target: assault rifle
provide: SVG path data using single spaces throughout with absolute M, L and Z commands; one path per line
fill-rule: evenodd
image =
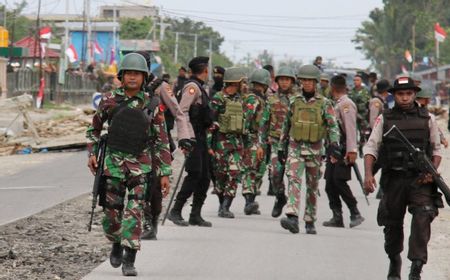
M 450 205 L 450 190 L 446 183 L 437 171 L 432 163 L 425 153 L 425 152 L 415 147 L 405 136 L 398 128 L 398 127 L 394 125 L 382 136 L 386 137 L 390 136 L 399 141 L 407 148 L 408 152 L 412 159 L 415 164 L 416 168 L 425 174 L 431 174 L 433 178 L 433 181 L 439 189 L 443 194 L 448 205 Z
M 100 139 L 98 146 L 97 161 L 98 165 L 97 170 L 95 176 L 92 194 L 92 204 L 89 224 L 88 225 L 88 231 L 90 232 L 92 227 L 94 212 L 98 201 L 98 197 L 100 197 L 99 204 L 101 207 L 104 201 L 105 190 L 104 178 L 103 174 L 104 164 L 106 145 L 107 139 L 107 135 L 103 135 Z
M 355 173 L 358 181 L 361 187 L 363 193 L 365 197 L 365 199 L 367 203 L 367 205 L 370 205 L 367 195 L 367 193 L 364 188 L 364 185 L 362 177 L 360 171 L 356 162 L 352 165 L 352 166 Z

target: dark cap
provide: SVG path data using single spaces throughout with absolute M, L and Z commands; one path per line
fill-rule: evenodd
M 382 79 L 376 83 L 376 91 L 380 93 L 388 91 L 391 87 L 391 86 L 388 80 L 384 79 Z
M 373 72 L 370 72 L 369 75 L 370 78 L 377 78 L 377 73 Z
M 395 91 L 400 90 L 412 89 L 416 91 L 417 92 L 421 91 L 421 88 L 415 85 L 414 81 L 412 78 L 408 77 L 400 77 L 394 81 L 393 87 L 392 87 L 388 90 L 393 93 L 395 93 Z
M 335 75 L 337 76 L 333 76 L 331 80 L 331 85 L 338 88 L 343 87 L 345 88 L 346 86 L 346 78 L 341 75 Z
M 186 68 L 183 66 L 182 66 L 177 70 L 182 70 L 186 72 L 187 72 Z
M 190 61 L 188 65 L 191 70 L 193 70 L 198 66 L 204 64 L 208 64 L 209 60 L 209 57 L 199 56 L 200 57 L 195 57 Z
M 219 66 L 215 66 L 213 70 L 213 73 L 215 73 L 224 75 L 225 71 L 225 69 L 223 67 Z

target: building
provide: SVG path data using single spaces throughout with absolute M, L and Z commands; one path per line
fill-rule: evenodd
M 116 18 L 128 18 L 141 19 L 145 17 L 153 17 L 158 16 L 159 10 L 157 7 L 140 5 L 105 5 L 100 7 L 100 11 L 99 16 L 106 19 L 110 19 L 114 17 L 114 10 L 116 13 Z

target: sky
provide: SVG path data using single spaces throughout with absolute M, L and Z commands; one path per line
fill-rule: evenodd
M 91 0 L 91 14 L 98 14 L 99 6 L 108 4 L 155 5 L 161 8 L 162 15 L 170 17 L 188 17 L 194 20 L 202 21 L 219 32 L 225 39 L 221 49 L 229 57 L 236 62 L 244 58 L 249 54 L 253 57 L 265 50 L 272 54 L 277 61 L 289 59 L 301 60 L 305 63 L 311 63 L 317 55 L 321 55 L 325 62 L 331 60 L 338 66 L 347 67 L 366 68 L 370 66 L 370 61 L 366 60 L 361 52 L 355 49 L 355 44 L 350 41 L 363 20 L 367 20 L 370 10 L 383 7 L 382 0 L 366 0 L 362 1 L 348 0 L 277 0 L 273 1 L 261 0 L 229 0 L 223 1 L 209 0 Z M 66 0 L 42 0 L 42 14 L 57 13 L 64 13 Z M 71 14 L 82 14 L 83 0 L 68 0 Z M 24 13 L 37 13 L 38 0 L 29 0 L 29 5 Z M 12 6 L 14 1 L 8 0 L 8 7 Z

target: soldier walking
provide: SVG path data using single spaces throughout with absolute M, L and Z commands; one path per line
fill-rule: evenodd
M 331 219 L 323 223 L 323 226 L 330 227 L 344 227 L 342 212 L 342 208 L 341 197 L 350 211 L 350 227 L 354 227 L 360 225 L 364 220 L 357 207 L 357 201 L 347 183 L 351 178 L 351 165 L 355 163 L 357 156 L 357 142 L 356 119 L 357 114 L 356 105 L 347 97 L 347 87 L 345 78 L 339 75 L 332 78 L 331 83 L 331 93 L 336 102 L 335 111 L 340 130 L 340 146 L 342 150 L 342 158 L 335 155 L 328 154 L 325 173 L 326 184 L 325 188 L 329 201 L 329 205 L 333 215 Z
M 296 94 L 294 89 L 295 81 L 295 74 L 291 68 L 285 67 L 281 67 L 276 75 L 275 80 L 278 86 L 277 93 L 272 95 L 268 96 L 267 100 L 260 123 L 259 133 L 259 146 L 257 152 L 257 156 L 259 160 L 264 160 L 264 154 L 269 153 L 269 146 L 270 150 L 269 179 L 272 184 L 272 189 L 275 195 L 275 201 L 272 213 L 272 217 L 279 217 L 285 204 L 287 203 L 284 180 L 285 167 L 284 163 L 285 159 L 280 159 L 278 153 L 280 146 L 281 129 L 289 110 L 289 99 Z
M 330 82 L 330 76 L 326 73 L 321 73 L 320 78 L 320 93 L 325 97 L 331 99 L 331 89 L 329 84 Z
M 218 216 L 224 218 L 234 218 L 234 214 L 230 211 L 230 207 L 235 196 L 237 188 L 241 178 L 243 150 L 244 119 L 243 102 L 241 94 L 242 83 L 245 77 L 245 74 L 242 68 L 228 68 L 225 72 L 224 81 L 225 85 L 222 91 L 215 94 L 211 102 L 214 124 L 209 131 L 208 144 L 210 155 L 214 157 L 215 162 L 216 191 L 220 204 Z M 251 211 L 258 209 L 253 205 Z
M 245 94 L 243 98 L 244 108 L 244 126 L 245 132 L 244 139 L 244 151 L 243 166 L 244 174 L 242 180 L 243 194 L 246 201 L 244 212 L 247 215 L 256 214 L 260 214 L 258 202 L 255 202 L 255 198 L 260 188 L 265 170 L 265 160 L 257 158 L 257 151 L 259 140 L 258 136 L 259 126 L 265 105 L 265 94 L 268 89 L 270 82 L 270 73 L 264 69 L 259 69 L 254 71 L 250 77 L 251 88 L 249 93 Z
M 415 147 L 425 152 L 437 170 L 441 160 L 439 135 L 436 122 L 430 115 L 427 109 L 414 102 L 416 95 L 421 89 L 408 77 L 399 77 L 391 89 L 395 99 L 395 104 L 393 108 L 385 111 L 377 119 L 370 137 L 364 148 L 365 176 L 365 190 L 372 193 L 375 189 L 375 180 L 372 171 L 375 160 L 381 164 L 385 182 L 382 186 L 384 190 L 384 194 L 379 204 L 377 220 L 379 225 L 384 227 L 384 233 L 385 239 L 384 248 L 390 260 L 388 279 L 395 280 L 401 277 L 401 255 L 404 241 L 403 222 L 407 207 L 412 215 L 411 230 L 409 241 L 408 259 L 412 262 L 409 276 L 409 280 L 420 280 L 423 265 L 427 263 L 427 247 L 431 233 L 431 223 L 438 214 L 438 208 L 443 207 L 443 202 L 430 174 L 421 174 L 407 150 L 398 139 L 383 136 L 395 125 Z
M 189 135 L 195 134 L 195 141 L 187 139 L 180 139 L 179 144 L 180 148 L 186 152 L 192 149 L 187 158 L 185 166 L 188 174 L 184 180 L 173 207 L 170 211 L 168 217 L 174 224 L 181 226 L 195 225 L 203 227 L 211 227 L 212 225 L 209 221 L 205 221 L 201 215 L 201 210 L 207 195 L 207 191 L 210 183 L 209 170 L 209 157 L 207 149 L 206 136 L 208 127 L 210 127 L 212 123 L 210 116 L 209 97 L 203 86 L 208 77 L 208 57 L 195 57 L 189 63 L 189 67 L 192 72 L 191 78 L 187 81 L 182 91 L 182 95 L 180 105 L 181 110 L 188 119 L 188 127 Z M 185 221 L 182 216 L 182 210 L 187 200 L 193 194 L 193 202 L 189 222 Z
M 113 243 L 110 259 L 111 265 L 116 268 L 122 265 L 122 272 L 124 276 L 136 276 L 137 272 L 134 266 L 136 253 L 140 248 L 141 224 L 145 194 L 147 186 L 147 174 L 151 172 L 152 168 L 156 168 L 158 174 L 161 178 L 161 185 L 164 196 L 168 193 L 171 170 L 171 161 L 167 133 L 164 122 L 164 115 L 159 109 L 158 102 L 151 99 L 143 90 L 148 74 L 148 69 L 144 56 L 135 53 L 125 55 L 122 61 L 118 76 L 122 83 L 121 87 L 105 95 L 100 103 L 91 125 L 87 130 L 89 158 L 88 165 L 91 171 L 95 173 L 98 166 L 95 155 L 103 126 L 106 121 L 109 125 L 105 162 L 103 173 L 106 179 L 106 193 L 103 208 L 105 214 L 102 223 L 106 237 Z M 150 154 L 151 147 L 159 162 L 159 166 L 153 166 Z M 128 200 L 126 206 L 124 202 L 125 194 L 128 193 Z M 148 145 L 151 140 L 152 146 Z
M 324 97 L 316 91 L 320 75 L 320 71 L 315 65 L 304 65 L 299 69 L 298 76 L 303 87 L 300 93 L 291 98 L 289 112 L 283 124 L 281 138 L 281 147 L 279 150 L 279 157 L 283 158 L 286 157 L 286 165 L 288 180 L 288 201 L 287 208 L 285 212 L 287 217 L 280 219 L 281 226 L 293 233 L 299 233 L 299 224 L 298 220 L 300 199 L 300 192 L 303 173 L 306 172 L 306 198 L 304 218 L 306 234 L 316 234 L 315 221 L 316 221 L 318 182 L 320 176 L 321 152 L 323 145 L 323 140 L 327 137 L 330 144 L 329 147 L 332 151 L 339 150 L 338 144 L 339 140 L 339 130 L 334 111 L 331 101 Z
M 361 156 L 362 154 L 362 148 L 370 134 L 369 130 L 368 117 L 368 105 L 370 97 L 368 90 L 364 87 L 362 83 L 362 79 L 361 75 L 357 74 L 354 78 L 354 86 L 348 96 L 355 104 L 357 107 L 358 116 L 357 114 L 357 126 L 359 133 L 359 150 Z

